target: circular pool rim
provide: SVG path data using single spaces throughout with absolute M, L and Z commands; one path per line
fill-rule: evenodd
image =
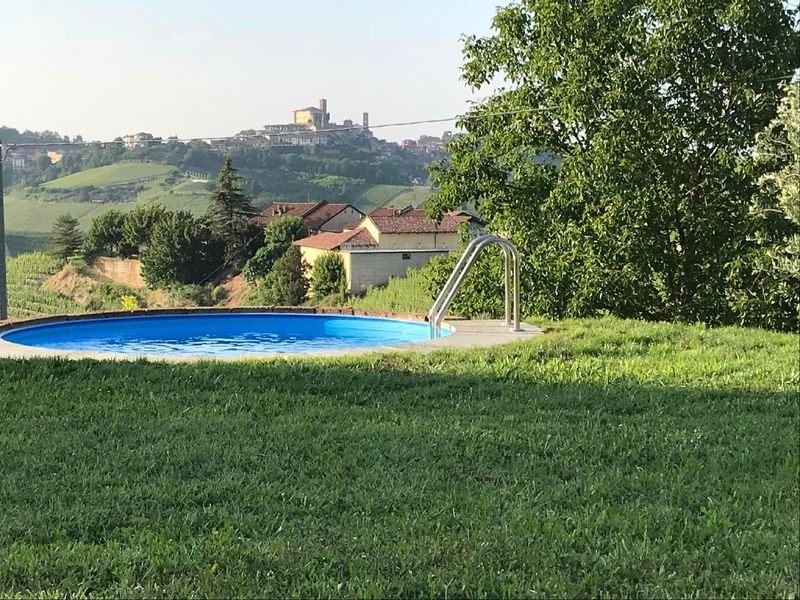
M 180 363 L 210 361 L 232 362 L 253 360 L 262 361 L 342 357 L 403 352 L 425 353 L 443 349 L 483 348 L 505 344 L 543 334 L 542 329 L 530 324 L 522 324 L 522 331 L 513 332 L 500 320 L 449 320 L 442 325 L 452 333 L 446 337 L 390 346 L 374 346 L 349 349 L 277 353 L 258 353 L 233 356 L 213 356 L 150 354 L 139 355 L 119 353 L 70 350 L 56 350 L 18 344 L 3 339 L 3 335 L 13 330 L 55 323 L 85 320 L 124 318 L 141 316 L 243 313 L 264 314 L 293 314 L 368 317 L 423 324 L 427 315 L 416 313 L 367 310 L 348 307 L 336 308 L 304 307 L 195 307 L 191 308 L 155 308 L 132 311 L 112 311 L 30 317 L 0 322 L 0 359 L 18 359 L 53 358 L 73 360 L 124 361 L 145 360 L 151 362 Z
M 265 309 L 237 306 L 236 309 L 165 309 L 50 316 L 0 324 L 0 357 L 4 346 L 28 350 L 37 354 L 80 355 L 89 357 L 222 360 L 286 356 L 347 354 L 401 348 L 427 342 L 427 337 L 419 338 L 428 325 L 417 315 L 358 314 L 354 311 Z M 147 332 L 158 331 L 157 320 L 188 321 L 213 317 L 215 322 L 209 324 L 210 339 L 205 347 L 183 342 L 193 337 L 170 339 L 167 334 L 148 337 Z M 81 341 L 76 342 L 76 347 L 58 347 L 65 340 L 59 340 L 56 331 L 63 326 L 77 326 L 79 335 L 81 325 L 102 320 L 102 328 L 93 339 L 85 340 L 86 347 L 80 347 Z M 112 341 L 115 336 L 114 323 L 139 320 L 146 321 L 141 339 L 122 339 L 118 352 L 112 347 L 102 347 L 104 338 Z M 288 322 L 305 319 L 325 321 L 344 328 L 339 334 L 319 331 L 298 326 L 298 337 L 288 336 L 282 328 Z M 278 336 L 275 340 L 248 340 L 234 325 L 230 326 L 231 333 L 226 338 L 226 325 L 221 325 L 220 317 L 235 320 L 256 318 L 252 332 L 265 336 Z M 368 329 L 361 335 L 356 324 L 352 330 L 345 322 L 351 319 L 360 323 L 371 322 L 397 326 L 412 326 L 414 330 L 399 331 L 388 327 L 385 340 L 372 329 L 372 340 Z M 15 334 L 54 329 L 54 338 L 27 342 L 14 339 Z M 276 316 L 274 330 L 266 320 Z M 325 346 L 325 338 L 336 339 L 331 346 Z M 261 328 L 257 325 L 260 317 L 264 317 Z M 233 348 L 238 343 L 245 344 L 241 349 Z M 180 333 L 180 323 L 175 323 L 176 330 Z M 292 348 L 293 342 L 298 342 L 297 350 Z M 447 327 L 448 336 L 453 328 Z M 136 347 L 145 346 L 140 352 Z

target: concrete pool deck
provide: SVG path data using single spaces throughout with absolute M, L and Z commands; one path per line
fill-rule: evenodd
M 512 332 L 501 320 L 476 320 L 454 319 L 443 323 L 453 332 L 449 336 L 415 343 L 308 352 L 258 353 L 216 357 L 205 356 L 136 355 L 119 353 L 64 350 L 49 349 L 12 343 L 0 338 L 0 358 L 15 359 L 46 358 L 113 360 L 146 360 L 173 362 L 259 360 L 274 358 L 301 358 L 351 356 L 388 352 L 428 352 L 444 349 L 460 349 L 495 346 L 533 337 L 544 333 L 540 328 L 527 324 L 521 324 L 522 331 Z M 154 309 L 124 312 L 120 311 L 39 317 L 0 322 L 0 336 L 8 331 L 28 326 L 86 319 L 98 319 L 131 316 L 197 314 L 254 313 L 278 314 L 293 313 L 332 315 L 367 316 L 416 321 L 425 321 L 425 315 L 410 313 L 398 313 L 356 310 L 351 308 L 279 307 L 238 307 L 228 308 Z

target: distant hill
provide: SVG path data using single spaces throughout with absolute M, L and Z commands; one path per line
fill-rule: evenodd
M 66 141 L 58 132 L 47 131 L 39 132 L 26 130 L 21 132 L 15 128 L 4 126 L 0 126 L 0 140 L 5 144 L 40 143 L 58 143 Z
M 45 183 L 41 186 L 46 189 L 72 189 L 93 186 L 107 186 L 145 181 L 158 177 L 167 175 L 177 170 L 175 167 L 162 164 L 137 161 L 121 162 L 106 166 L 89 169 L 72 174 Z
M 158 203 L 171 210 L 185 210 L 199 216 L 207 210 L 210 192 L 224 156 L 206 143 L 168 141 L 167 143 L 127 148 L 120 144 L 64 146 L 58 149 L 64 154 L 53 165 L 30 147 L 27 168 L 16 171 L 5 170 L 6 200 L 6 226 L 9 233 L 9 251 L 13 253 L 44 247 L 54 219 L 69 211 L 85 230 L 93 217 L 110 208 L 127 211 L 141 204 Z M 396 149 L 376 150 L 362 141 L 357 140 L 346 143 L 333 143 L 312 150 L 288 146 L 234 148 L 229 151 L 233 163 L 243 177 L 243 186 L 258 208 L 272 202 L 304 202 L 318 200 L 351 203 L 366 212 L 382 206 L 422 205 L 430 193 L 429 187 L 417 183 L 427 179 L 427 164 L 419 156 Z M 6 141 L 41 143 L 64 140 L 53 132 L 20 132 L 10 128 L 1 128 Z

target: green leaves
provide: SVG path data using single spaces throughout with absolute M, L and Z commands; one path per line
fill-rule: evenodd
M 340 253 L 328 252 L 319 257 L 313 265 L 311 277 L 314 297 L 320 299 L 335 295 L 345 295 L 347 284 L 345 265 Z
M 797 38 L 780 0 L 711 1 L 699 3 L 688 0 L 598 0 L 593 2 L 529 0 L 498 9 L 491 36 L 465 38 L 463 78 L 477 89 L 501 78 L 505 86 L 473 108 L 460 123 L 468 133 L 450 143 L 450 161 L 435 165 L 430 173 L 439 191 L 430 199 L 429 212 L 435 218 L 466 203 L 478 207 L 490 230 L 510 237 L 524 253 L 523 303 L 530 311 L 555 316 L 600 314 L 607 311 L 623 316 L 725 323 L 736 320 L 729 298 L 734 282 L 728 266 L 749 250 L 749 205 L 756 188 L 756 177 L 741 166 L 760 130 L 773 118 L 781 94 L 777 77 L 791 72 L 796 62 Z
M 252 232 L 249 221 L 257 212 L 250 197 L 243 192 L 241 185 L 241 178 L 233 167 L 230 157 L 226 157 L 218 178 L 217 186 L 211 197 L 211 201 L 208 211 L 208 218 L 212 232 L 216 237 L 225 243 L 225 257 L 226 263 L 236 261 L 240 265 L 246 261 L 249 256 L 242 256 Z
M 67 213 L 57 218 L 53 225 L 51 236 L 51 255 L 60 260 L 65 260 L 77 255 L 81 249 L 83 244 L 83 237 L 78 227 L 78 221 L 71 214 Z

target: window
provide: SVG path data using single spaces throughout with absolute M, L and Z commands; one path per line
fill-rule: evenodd
M 411 258 L 411 254 L 409 253 L 402 253 L 402 260 L 410 260 Z

